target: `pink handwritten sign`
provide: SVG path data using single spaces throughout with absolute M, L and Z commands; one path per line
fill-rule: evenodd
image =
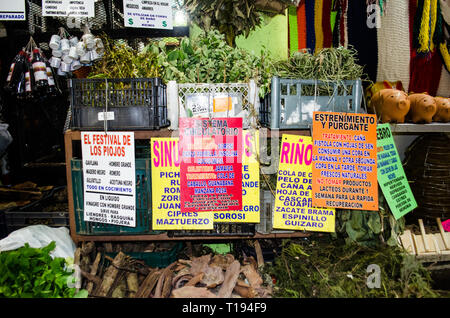
M 448 219 L 442 222 L 442 223 L 444 230 L 444 231 L 449 232 L 450 232 L 450 219 Z

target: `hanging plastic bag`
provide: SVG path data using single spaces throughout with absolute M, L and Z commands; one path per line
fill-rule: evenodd
M 56 248 L 49 254 L 53 257 L 74 258 L 76 247 L 69 234 L 69 230 L 64 227 L 54 228 L 44 225 L 32 225 L 12 232 L 5 238 L 0 241 L 0 252 L 17 249 L 23 246 L 27 243 L 34 248 L 41 248 L 46 246 L 54 240 L 56 244 Z

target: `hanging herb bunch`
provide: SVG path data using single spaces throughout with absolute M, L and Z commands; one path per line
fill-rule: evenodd
M 160 67 L 157 62 L 157 56 L 150 51 L 143 51 L 141 52 L 131 47 L 124 41 L 110 39 L 105 34 L 101 36 L 105 49 L 103 59 L 94 65 L 88 77 L 89 78 L 148 78 L 159 77 Z
M 211 0 L 186 0 L 184 4 L 184 8 L 189 15 L 191 20 L 195 23 L 202 29 L 208 31 L 216 29 L 226 36 L 226 40 L 229 45 L 235 46 L 235 38 L 240 35 L 247 37 L 249 33 L 261 24 L 261 14 L 255 7 L 255 0 L 221 0 L 217 1 Z
M 197 37 L 193 39 L 183 38 L 178 48 L 168 48 L 163 40 L 149 45 L 142 51 L 158 56 L 157 60 L 161 68 L 161 77 L 166 81 L 174 80 L 180 83 L 238 83 L 249 82 L 252 78 L 260 88 L 260 96 L 264 96 L 270 85 L 273 64 L 264 49 L 259 56 L 250 53 L 242 49 L 232 47 L 225 42 L 224 35 L 220 34 L 216 29 L 208 32 L 203 32 Z

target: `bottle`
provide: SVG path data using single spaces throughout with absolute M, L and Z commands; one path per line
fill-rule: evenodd
M 39 49 L 38 48 L 33 50 L 32 59 L 32 68 L 34 75 L 34 82 L 36 90 L 40 91 L 41 90 L 46 90 L 48 86 L 48 79 L 47 70 L 44 58 L 42 56 Z
M 25 87 L 26 83 L 25 76 L 25 72 L 21 72 L 20 77 L 20 79 L 17 84 L 15 90 L 13 94 L 17 99 L 25 99 Z
M 34 83 L 33 68 L 30 60 L 29 58 L 26 64 L 25 79 L 25 99 L 31 100 L 35 96 L 34 91 L 35 86 Z
M 46 67 L 48 79 L 48 85 L 47 92 L 49 96 L 54 97 L 55 97 L 61 94 L 61 92 L 56 82 L 56 78 L 52 68 L 51 67 L 49 62 L 47 60 L 46 62 Z
M 15 57 L 12 63 L 11 64 L 9 72 L 6 81 L 5 90 L 9 92 L 14 93 L 24 71 L 26 53 L 22 50 L 15 56 Z

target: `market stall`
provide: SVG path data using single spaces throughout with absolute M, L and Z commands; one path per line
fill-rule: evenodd
M 423 266 L 437 261 L 441 270 L 450 262 L 449 139 L 450 126 L 449 7 L 446 1 L 381 1 L 355 2 L 338 0 L 302 1 L 176 1 L 148 3 L 134 1 L 85 1 L 84 8 L 53 7 L 45 1 L 27 1 L 26 30 L 15 30 L 11 21 L 7 26 L 8 37 L 20 33 L 21 49 L 16 50 L 3 88 L 15 145 L 7 154 L 21 163 L 12 170 L 22 176 L 25 168 L 62 170 L 63 184 L 46 187 L 32 183 L 15 182 L 4 194 L 22 196 L 0 213 L 4 236 L 30 224 L 28 220 L 47 219 L 50 227 L 66 226 L 76 247 L 73 259 L 83 279 L 80 288 L 92 297 L 183 298 L 191 296 L 228 298 L 234 295 L 247 298 L 284 297 L 355 297 L 354 291 L 367 297 L 438 297 L 439 293 L 427 288 L 431 280 Z M 57 162 L 28 155 L 34 133 L 49 143 L 35 148 L 46 152 L 55 135 L 42 120 L 35 120 L 29 106 L 44 108 L 47 120 L 58 130 L 59 145 L 52 145 Z M 363 281 L 369 259 L 385 273 L 390 266 L 405 266 L 383 278 L 383 285 L 402 277 L 400 285 L 391 283 L 383 295 L 377 282 L 356 288 L 352 284 Z M 65 191 L 67 209 L 49 214 L 29 211 L 43 207 L 31 201 L 52 199 L 58 190 Z M 334 248 L 349 262 L 325 264 L 321 251 L 328 254 Z M 350 263 L 357 264 L 350 284 L 341 277 Z M 27 118 L 25 134 L 20 134 L 21 117 Z M 211 249 L 194 249 L 207 242 L 216 242 Z M 71 9 L 74 18 L 64 18 L 62 11 Z M 219 254 L 220 244 L 235 247 Z M 254 256 L 240 245 L 247 241 Z M 22 224 L 12 223 L 23 215 Z

